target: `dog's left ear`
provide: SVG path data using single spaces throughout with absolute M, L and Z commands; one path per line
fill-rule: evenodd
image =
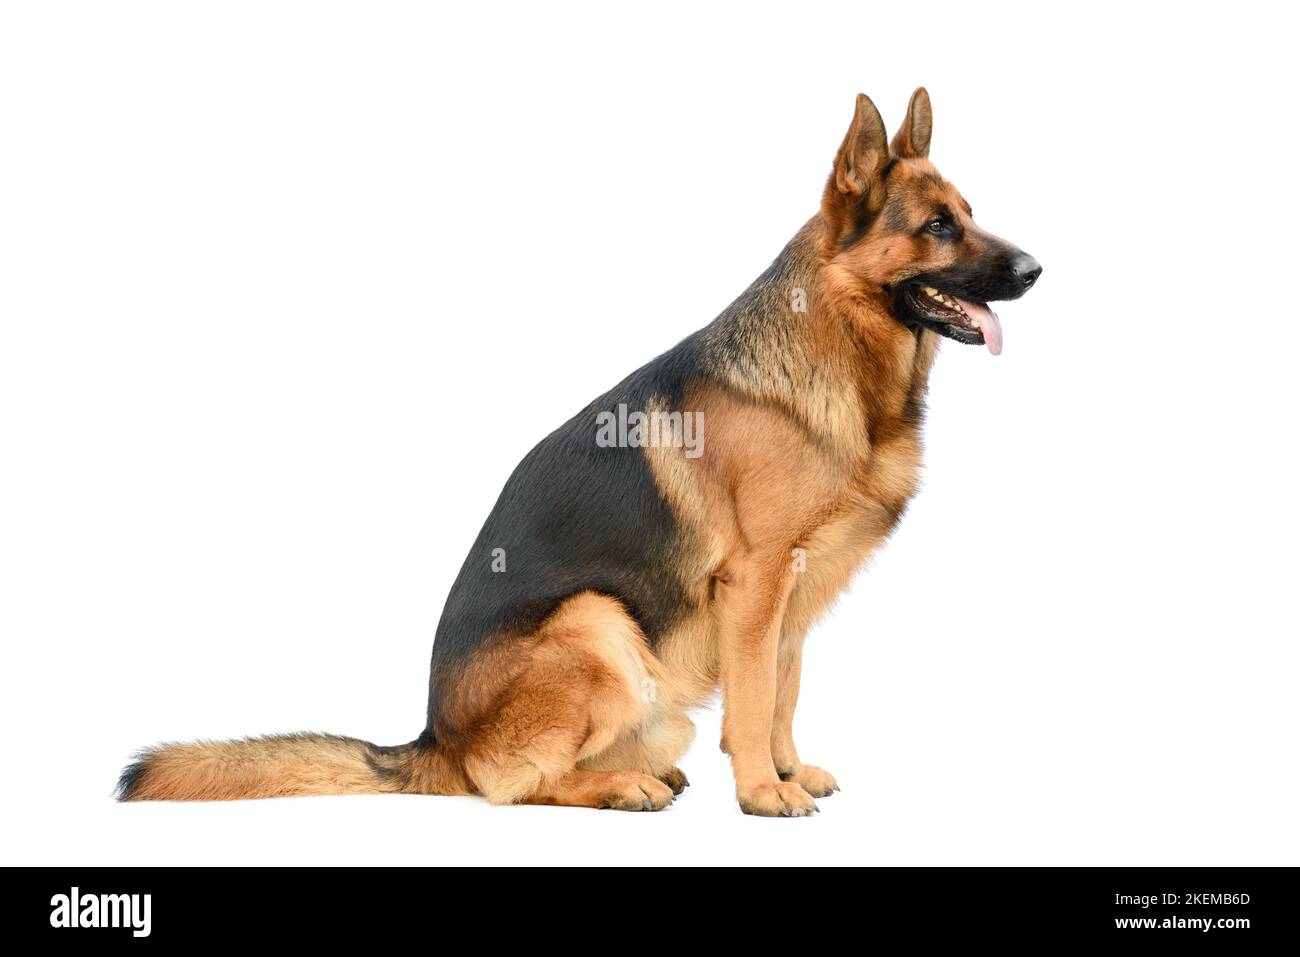
M 924 158 L 928 156 L 930 146 L 932 127 L 932 118 L 931 105 L 928 93 L 924 87 L 919 87 L 912 95 L 904 122 L 891 142 L 891 150 L 897 157 L 912 158 Z

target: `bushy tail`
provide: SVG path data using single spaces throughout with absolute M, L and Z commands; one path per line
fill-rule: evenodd
M 454 794 L 471 793 L 462 775 L 450 766 L 427 731 L 417 741 L 394 747 L 381 747 L 355 738 L 310 733 L 269 736 L 231 741 L 166 744 L 141 751 L 119 777 L 116 794 L 117 800 L 227 800 L 292 796 L 393 793 Z

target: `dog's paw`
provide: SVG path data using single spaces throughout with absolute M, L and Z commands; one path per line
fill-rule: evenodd
M 780 772 L 780 776 L 783 781 L 792 781 L 798 783 L 806 791 L 815 798 L 827 797 L 840 790 L 834 777 L 828 772 L 818 767 L 804 764 Z
M 678 767 L 674 767 L 658 776 L 659 780 L 671 789 L 674 795 L 680 795 L 689 786 L 689 782 L 685 774 Z
M 737 799 L 742 811 L 747 814 L 774 817 L 800 817 L 809 816 L 818 810 L 815 801 L 801 785 L 795 782 L 778 781 L 742 789 L 738 788 Z
M 603 794 L 597 802 L 597 806 L 610 809 L 629 811 L 660 811 L 674 801 L 674 794 L 668 785 L 649 775 L 633 772 L 627 772 L 618 775 L 607 793 Z

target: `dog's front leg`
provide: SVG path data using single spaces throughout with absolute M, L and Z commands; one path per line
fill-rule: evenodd
M 775 705 L 771 741 L 772 758 L 778 775 L 784 780 L 797 782 L 813 797 L 827 797 L 839 788 L 833 776 L 819 767 L 803 764 L 800 760 L 793 738 L 792 725 L 799 694 L 804 634 L 782 636 L 778 650 Z
M 804 816 L 816 810 L 814 799 L 796 781 L 782 781 L 776 771 L 771 748 L 774 712 L 777 698 L 777 667 L 780 626 L 791 583 L 785 561 L 763 565 L 749 564 L 717 577 L 714 605 L 718 614 L 723 705 L 723 749 L 731 755 L 738 803 L 745 813 L 767 816 Z

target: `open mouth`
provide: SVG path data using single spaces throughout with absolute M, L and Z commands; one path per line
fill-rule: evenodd
M 998 317 L 985 302 L 961 298 L 949 292 L 918 282 L 909 285 L 906 290 L 906 306 L 917 320 L 941 334 L 966 344 L 984 344 L 994 356 L 1002 351 L 1002 331 Z

